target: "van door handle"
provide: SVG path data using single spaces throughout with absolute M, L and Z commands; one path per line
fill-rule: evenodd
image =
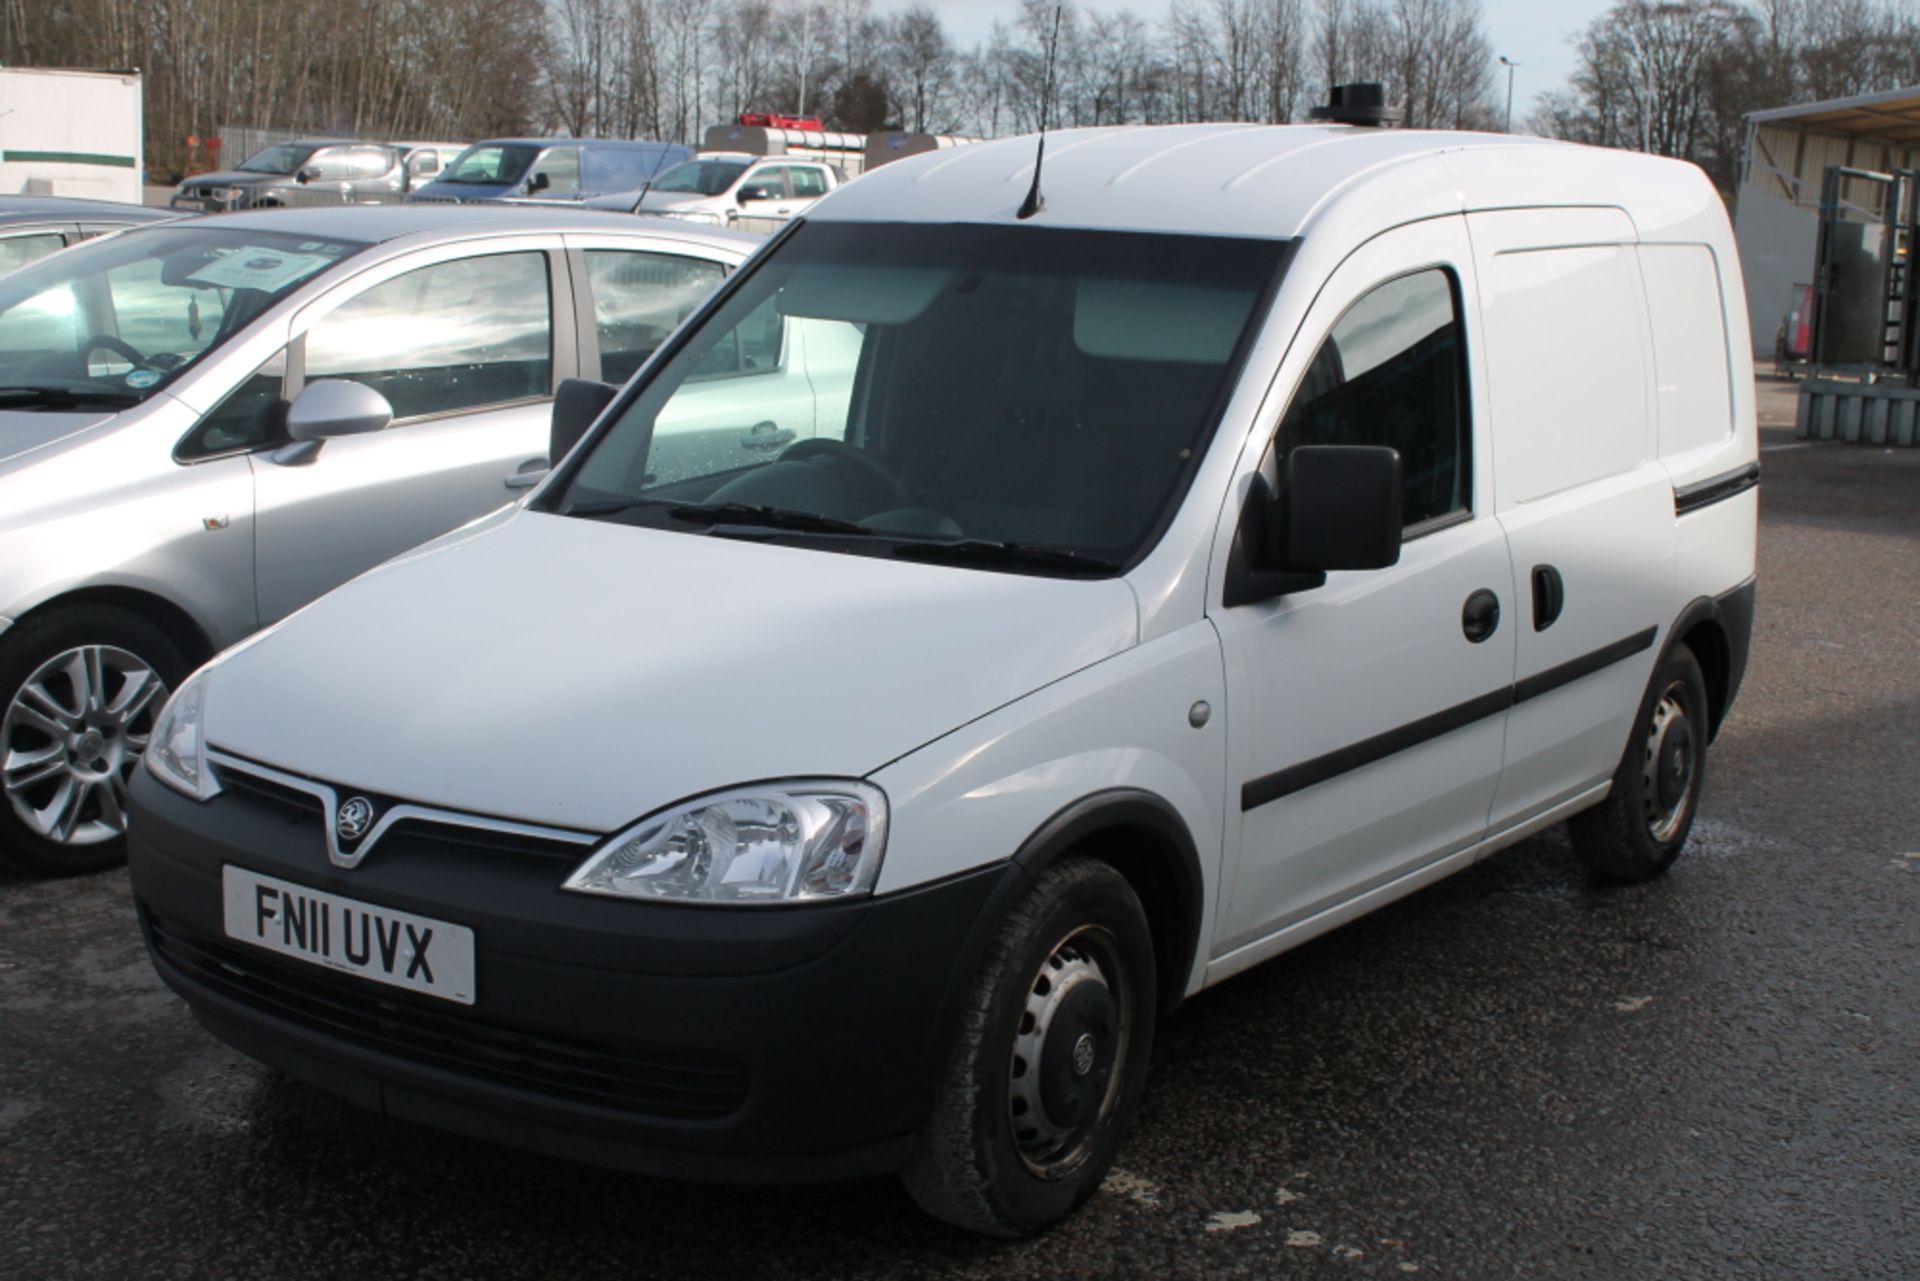
M 1560 617 L 1565 601 L 1564 583 L 1560 573 L 1555 566 L 1544 564 L 1533 567 L 1531 574 L 1533 605 L 1533 627 L 1536 632 L 1543 631 Z
M 1461 620 L 1463 633 L 1470 642 L 1477 644 L 1483 642 L 1493 635 L 1498 626 L 1500 615 L 1499 599 L 1495 593 L 1488 589 L 1478 589 L 1469 596 L 1463 606 Z
M 530 488 L 537 484 L 549 474 L 550 470 L 549 460 L 543 456 L 526 461 L 512 474 L 505 479 L 504 484 L 507 489 L 521 489 Z
M 762 421 L 749 429 L 740 439 L 741 447 L 753 450 L 767 450 L 776 449 L 792 442 L 796 438 L 793 431 L 780 428 L 777 424 L 771 421 Z

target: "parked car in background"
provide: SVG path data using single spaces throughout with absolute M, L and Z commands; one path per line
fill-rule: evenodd
M 47 874 L 101 867 L 121 858 L 125 784 L 165 692 L 204 658 L 389 556 L 517 498 L 548 470 L 549 401 L 563 378 L 626 378 L 757 242 L 752 236 L 585 212 L 397 207 L 245 213 L 151 227 L 82 246 L 0 278 L 0 857 Z
M 640 189 L 650 180 L 693 153 L 689 147 L 667 143 L 589 139 L 495 139 L 474 144 L 459 155 L 434 182 L 427 183 L 408 197 L 409 201 L 466 203 L 520 198 L 543 201 L 576 201 L 604 193 Z
M 783 220 L 798 216 L 818 200 L 846 181 L 835 167 L 823 162 L 733 153 L 703 153 L 666 170 L 640 189 L 589 200 L 591 207 L 654 214 L 714 225 L 730 225 L 744 217 Z
M 169 204 L 174 209 L 210 212 L 287 206 L 398 203 L 419 183 L 440 172 L 461 147 L 452 143 L 391 143 L 345 140 L 300 140 L 274 144 L 254 154 L 234 170 L 195 175 L 179 184 Z
M 67 246 L 106 233 L 182 217 L 179 212 L 100 200 L 31 196 L 0 196 L 0 274 L 8 273 Z

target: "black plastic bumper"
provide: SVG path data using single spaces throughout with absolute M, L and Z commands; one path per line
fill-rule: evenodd
M 1018 869 L 1006 863 L 911 891 L 846 905 L 725 909 L 613 901 L 559 891 L 568 867 L 516 856 L 399 847 L 378 850 L 351 872 L 328 863 L 318 825 L 227 794 L 203 805 L 178 796 L 136 771 L 129 849 L 131 880 L 154 965 L 211 1032 L 248 1055 L 380 1112 L 559 1156 L 668 1176 L 733 1181 L 793 1181 L 881 1172 L 901 1166 L 930 1107 L 957 1004 L 987 941 L 983 909 Z M 468 926 L 475 934 L 476 1003 L 468 1008 L 307 964 L 224 938 L 221 877 L 227 863 L 315 889 Z
M 1730 711 L 1740 689 L 1748 664 L 1756 605 L 1756 579 L 1750 577 L 1738 586 L 1715 599 L 1717 616 L 1727 637 L 1729 652 L 1727 687 L 1721 719 Z

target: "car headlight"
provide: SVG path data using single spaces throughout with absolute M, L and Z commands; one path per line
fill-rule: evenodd
M 726 905 L 780 903 L 846 898 L 872 892 L 884 851 L 887 823 L 887 799 L 878 788 L 853 780 L 803 780 L 750 786 L 697 798 L 657 812 L 607 840 L 562 886 L 568 890 L 621 897 Z
M 193 799 L 205 801 L 218 794 L 221 788 L 209 768 L 205 753 L 204 718 L 207 674 L 203 671 L 186 680 L 169 698 L 156 719 L 143 759 L 149 773 L 165 785 Z

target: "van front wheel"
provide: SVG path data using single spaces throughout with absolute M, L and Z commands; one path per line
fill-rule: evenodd
M 1696 660 L 1687 648 L 1680 645 L 1662 660 L 1639 709 L 1630 739 L 1605 801 L 1573 817 L 1567 822 L 1573 846 L 1585 865 L 1597 875 L 1624 881 L 1649 880 L 1665 872 L 1680 854 L 1695 817 L 1705 775 L 1705 755 L 1710 730 L 1704 681 Z
M 1104 862 L 1076 855 L 1049 866 L 1006 919 L 967 998 L 936 1103 L 902 1181 L 924 1209 L 949 1223 L 994 1236 L 1019 1237 L 1035 1233 L 1068 1215 L 1098 1188 L 1124 1139 L 1143 1090 L 1154 1025 L 1157 997 L 1151 938 L 1143 909 L 1127 880 Z

